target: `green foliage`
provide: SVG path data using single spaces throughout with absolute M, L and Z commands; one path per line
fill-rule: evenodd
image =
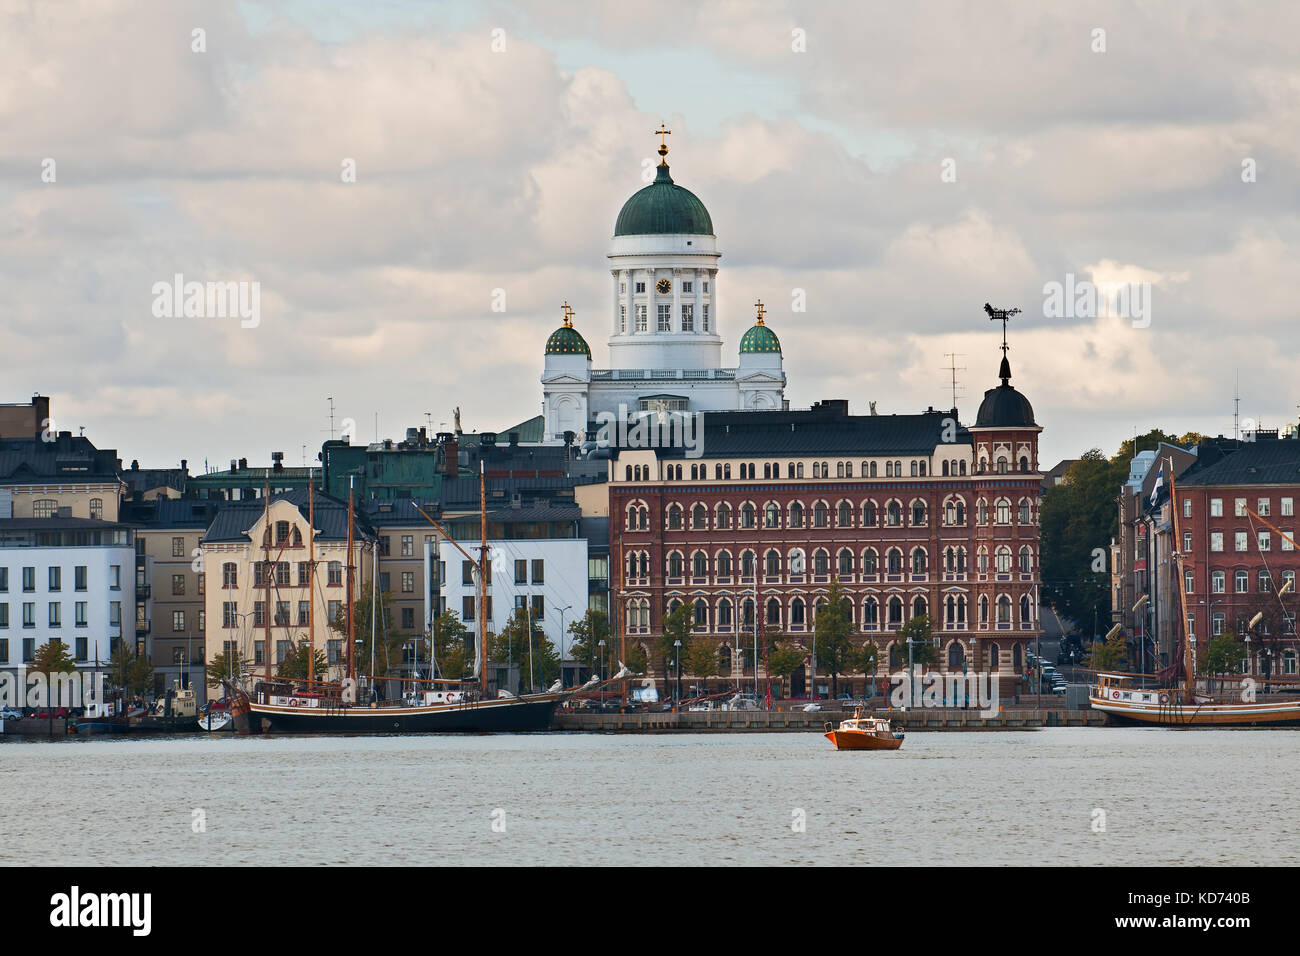
M 768 652 L 768 658 L 767 667 L 769 675 L 777 678 L 780 685 L 780 696 L 785 696 L 785 682 L 790 678 L 792 674 L 804 667 L 808 656 L 808 651 L 804 648 L 793 643 L 781 642 Z
M 625 664 L 633 674 L 643 674 L 649 669 L 649 659 L 646 652 L 639 643 L 627 644 Z M 608 673 L 610 669 L 608 663 L 605 669 Z M 606 660 L 612 660 L 612 656 Z
M 435 656 L 441 678 L 452 680 L 464 679 L 471 676 L 474 656 L 474 642 L 477 636 L 451 611 L 446 611 L 435 619 L 433 624 Z
M 76 663 L 69 654 L 66 646 L 60 639 L 52 638 L 37 649 L 28 669 L 48 676 L 54 673 L 70 673 L 76 670 Z
M 1087 667 L 1094 671 L 1113 671 L 1125 669 L 1127 656 L 1127 642 L 1122 632 L 1116 632 L 1111 638 L 1103 642 L 1099 640 L 1094 642 L 1087 658 Z
M 694 623 L 694 606 L 683 602 L 665 616 L 663 630 L 655 640 L 654 650 L 663 662 L 663 672 L 665 680 L 669 679 L 670 663 L 676 659 L 677 651 L 675 643 L 680 641 L 684 667 L 684 655 L 689 651 Z
M 546 689 L 559 675 L 559 658 L 555 647 L 548 639 L 538 623 L 533 620 L 530 633 L 530 618 L 527 607 L 518 607 L 498 634 L 489 637 L 488 659 L 498 663 L 513 662 L 518 665 L 523 676 L 522 685 L 541 691 Z
M 210 686 L 220 686 L 223 679 L 241 682 L 248 669 L 248 663 L 242 656 L 237 649 L 232 649 L 229 658 L 224 650 L 220 651 L 209 657 L 205 670 L 206 683 Z
M 137 653 L 134 643 L 119 639 L 110 660 L 107 678 L 115 686 L 129 694 L 142 696 L 152 693 L 154 685 L 154 670 L 147 656 Z
M 618 656 L 612 640 L 609 617 L 605 612 L 598 609 L 588 609 L 584 616 L 571 622 L 568 629 L 571 639 L 568 649 L 572 658 L 583 665 L 593 674 L 599 672 L 601 665 L 601 654 L 600 641 L 605 641 L 605 660 L 607 664 Z
M 879 650 L 875 643 L 867 641 L 859 648 L 855 649 L 850 656 L 848 665 L 850 672 L 871 675 L 876 671 L 879 665 Z
M 1081 628 L 1091 629 L 1094 621 L 1110 620 L 1109 545 L 1117 533 L 1116 497 L 1129 471 L 1135 448 L 1143 450 L 1155 449 L 1161 441 L 1184 447 L 1196 443 L 1201 437 L 1197 432 L 1176 436 L 1154 429 L 1145 434 L 1123 442 L 1114 457 L 1107 459 L 1097 447 L 1086 451 L 1067 472 L 1062 483 L 1049 489 L 1042 499 L 1040 514 L 1041 561 L 1044 602 L 1063 618 L 1077 623 Z
M 282 661 L 277 665 L 276 672 L 277 677 L 301 680 L 308 680 L 309 662 L 314 669 L 314 678 L 319 681 L 324 679 L 328 663 L 325 651 L 319 648 L 313 649 L 306 637 L 294 642 L 292 642 Z
M 719 654 L 718 647 L 708 640 L 697 639 L 687 648 L 683 658 L 683 672 L 702 678 L 716 676 L 719 670 Z
M 377 603 L 378 615 L 374 622 L 374 666 L 371 665 L 372 637 L 372 618 L 375 614 L 376 604 L 368 593 L 354 601 L 353 616 L 354 649 L 353 654 L 354 670 L 357 675 L 374 673 L 378 677 L 387 676 L 402 668 L 402 648 L 413 636 L 395 629 L 390 608 L 391 596 L 388 592 L 382 592 Z M 346 604 L 341 604 L 334 620 L 328 622 L 329 627 L 343 642 L 343 653 L 346 657 L 347 631 Z M 427 658 L 427 643 L 423 646 L 417 641 L 417 658 Z M 322 672 L 317 668 L 318 679 Z
M 832 580 L 825 603 L 817 609 L 814 627 L 816 636 L 816 656 L 818 672 L 830 673 L 832 680 L 832 695 L 838 693 L 838 675 L 851 669 L 851 658 L 857 652 L 850 638 L 854 628 L 851 607 L 844 595 L 837 580 Z
M 1204 648 L 1198 665 L 1202 673 L 1212 675 L 1234 674 L 1239 672 L 1245 653 L 1244 644 L 1233 634 L 1224 633 L 1211 638 Z
M 911 652 L 911 662 L 916 665 L 933 665 L 938 663 L 938 652 L 931 641 L 933 624 L 928 615 L 921 615 L 906 622 L 897 633 L 898 638 L 897 653 L 899 662 L 905 666 L 908 659 L 908 639 L 912 639 Z

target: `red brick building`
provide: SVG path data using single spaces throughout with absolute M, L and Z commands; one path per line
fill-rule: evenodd
M 1296 678 L 1300 649 L 1296 633 L 1297 586 L 1293 583 L 1288 594 L 1279 595 L 1286 581 L 1294 581 L 1300 566 L 1300 553 L 1291 542 L 1300 531 L 1295 508 L 1300 499 L 1300 440 L 1260 431 L 1226 454 L 1206 455 L 1177 479 L 1178 530 L 1183 558 L 1188 631 L 1205 644 L 1207 636 L 1228 632 L 1250 637 L 1249 664 L 1252 674 Z M 1253 629 L 1250 620 L 1261 611 L 1264 617 Z M 1270 524 L 1286 535 L 1275 533 Z
M 924 613 L 931 617 L 940 670 L 995 674 L 1003 700 L 1017 692 L 1025 667 L 1025 646 L 1039 636 L 1039 431 L 1029 401 L 1010 385 L 1010 368 L 1003 358 L 1000 386 L 987 391 L 973 426 L 963 426 L 954 410 L 905 415 L 850 415 L 846 401 L 824 401 L 805 411 L 721 412 L 703 414 L 701 456 L 689 459 L 680 447 L 614 449 L 609 488 L 612 570 L 611 610 L 615 627 L 650 651 L 654 674 L 663 667 L 652 651 L 666 614 L 680 602 L 695 606 L 695 636 L 718 643 L 725 675 L 708 683 L 723 687 L 751 678 L 755 631 L 777 630 L 811 649 L 816 609 L 835 580 L 852 604 L 856 640 L 876 642 L 883 680 L 902 623 Z M 861 694 L 871 675 L 841 675 L 839 684 Z M 792 694 L 807 693 L 808 671 L 791 679 Z M 830 685 L 829 675 L 818 673 L 818 687 Z

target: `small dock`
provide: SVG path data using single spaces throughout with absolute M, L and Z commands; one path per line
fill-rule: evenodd
M 837 710 L 808 712 L 796 709 L 787 711 L 713 711 L 602 713 L 558 713 L 553 728 L 564 731 L 628 733 L 714 732 L 718 733 L 769 732 L 823 732 L 827 721 L 835 724 L 854 715 L 850 712 Z M 1087 710 L 1042 709 L 1006 710 L 988 718 L 973 710 L 918 709 L 910 711 L 869 711 L 863 715 L 888 718 L 895 727 L 908 731 L 983 731 L 1030 730 L 1044 727 L 1101 726 L 1106 723 L 1103 713 Z

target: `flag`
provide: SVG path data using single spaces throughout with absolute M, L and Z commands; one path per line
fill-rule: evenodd
M 1162 464 L 1160 468 L 1150 496 L 1150 506 L 1154 508 L 1164 483 L 1164 470 Z

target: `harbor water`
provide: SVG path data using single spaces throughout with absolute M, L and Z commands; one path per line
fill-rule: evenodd
M 817 733 L 633 735 L 567 734 L 319 738 L 211 736 L 134 739 L 109 737 L 0 743 L 0 804 L 5 810 L 0 862 L 8 865 L 573 864 L 745 865 L 750 864 L 1092 865 L 1293 865 L 1300 861 L 1292 829 L 1300 737 L 1295 731 L 1050 728 L 1031 732 L 911 733 L 898 752 L 837 752 Z

